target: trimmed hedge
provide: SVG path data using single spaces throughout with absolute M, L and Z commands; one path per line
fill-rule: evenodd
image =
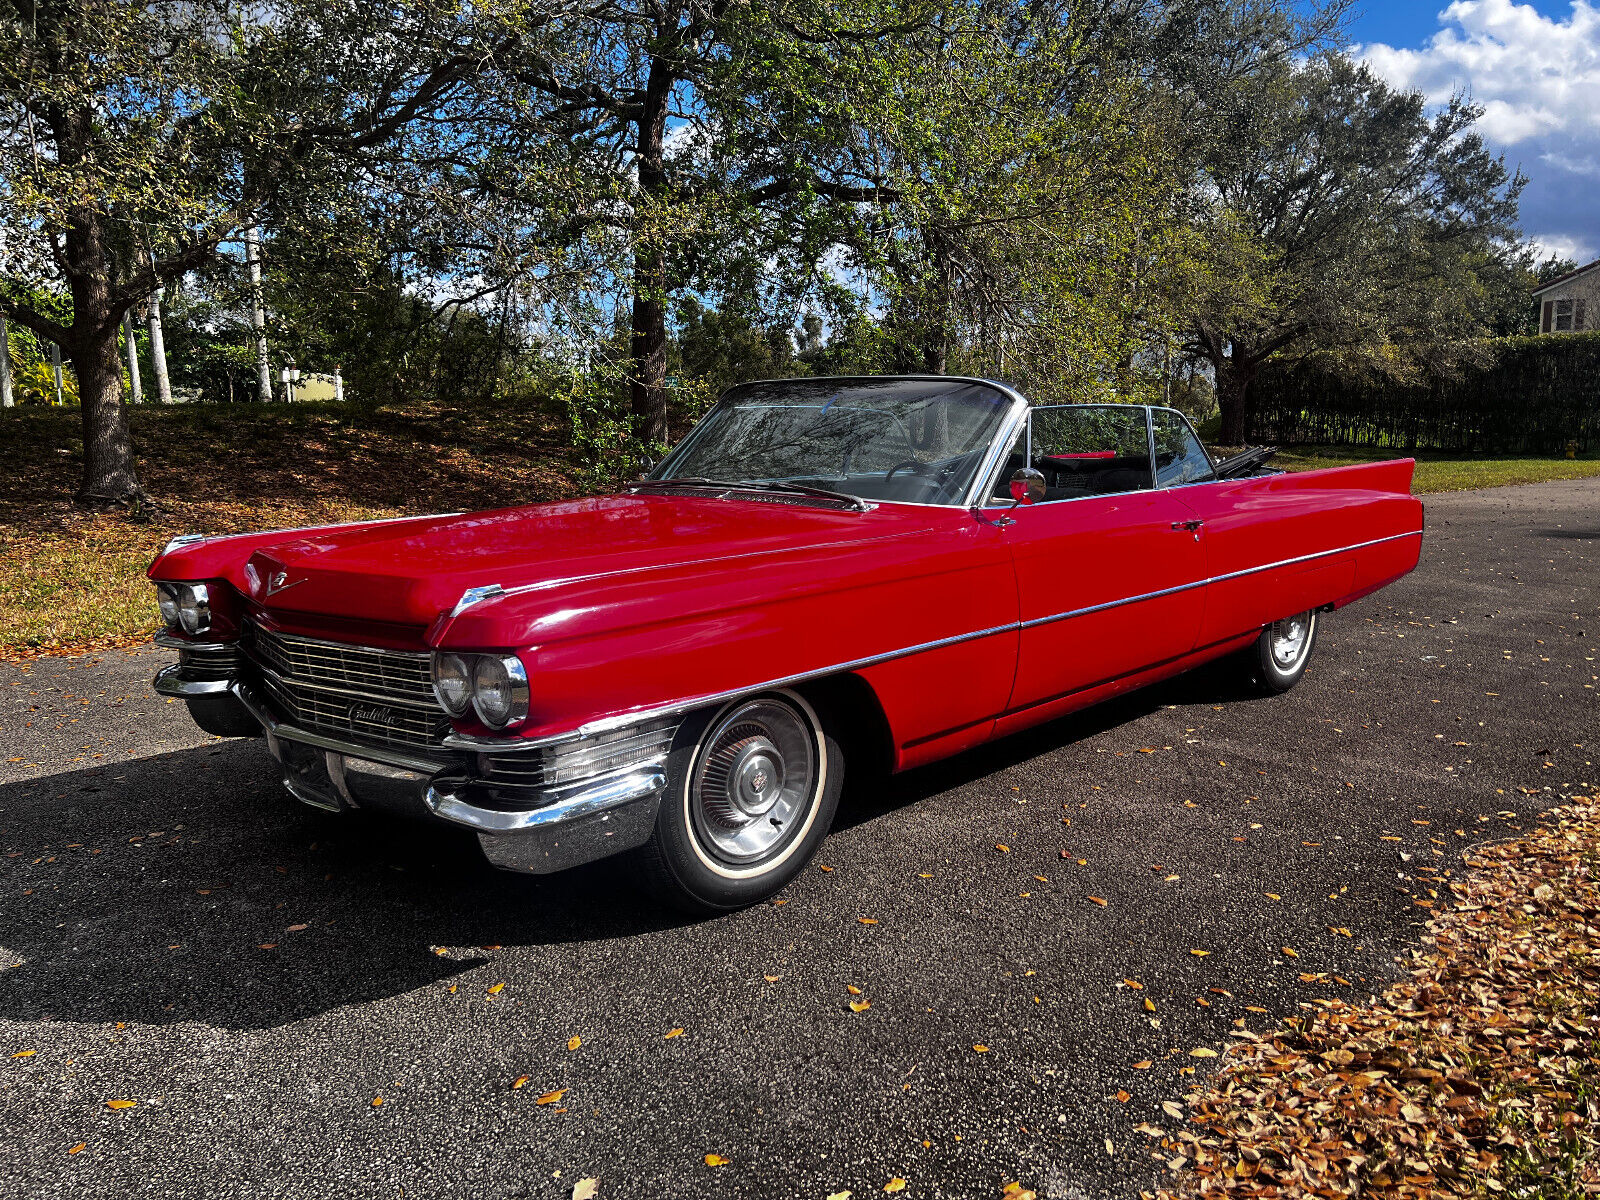
M 1473 452 L 1560 454 L 1574 441 L 1581 453 L 1600 445 L 1600 332 L 1500 339 L 1490 343 L 1493 365 L 1467 369 L 1460 375 L 1411 386 L 1348 376 L 1313 358 L 1287 368 L 1265 368 L 1253 384 L 1254 409 L 1249 430 L 1251 441 L 1283 444 L 1318 443 Z

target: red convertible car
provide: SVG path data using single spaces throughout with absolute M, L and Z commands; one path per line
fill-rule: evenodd
M 157 691 L 185 699 L 200 727 L 216 735 L 263 735 L 292 795 L 319 808 L 405 811 L 475 830 L 490 863 L 513 870 L 545 873 L 628 850 L 656 892 L 694 911 L 728 910 L 769 897 L 798 871 L 826 836 L 848 770 L 874 775 L 927 763 L 1227 655 L 1264 691 L 1287 690 L 1305 672 L 1321 615 L 1396 580 L 1418 563 L 1422 518 L 1409 459 L 1294 474 L 1214 462 L 1180 412 L 1132 405 L 1033 406 L 1006 385 L 976 379 L 891 377 L 776 380 L 732 388 L 654 471 L 619 494 L 500 510 L 232 536 L 176 538 L 150 568 L 175 663 L 156 675 Z

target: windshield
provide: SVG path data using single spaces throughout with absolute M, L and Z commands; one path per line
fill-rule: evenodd
M 728 393 L 652 475 L 652 479 L 800 485 L 867 499 L 950 505 L 962 501 L 1011 406 L 1011 396 L 994 386 L 966 381 L 888 379 L 804 379 L 746 384 Z

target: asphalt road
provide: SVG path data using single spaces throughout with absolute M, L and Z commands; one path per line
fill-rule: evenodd
M 905 1197 L 994 1197 L 1014 1178 L 1057 1198 L 1133 1195 L 1162 1176 L 1136 1123 L 1175 1127 L 1159 1104 L 1182 1097 L 1240 1018 L 1258 1029 L 1317 996 L 1363 996 L 1400 972 L 1442 875 L 1468 843 L 1497 836 L 1588 781 L 1600 717 L 1600 480 L 1431 497 L 1422 566 L 1412 577 L 1326 621 L 1309 676 L 1287 697 L 1247 700 L 1217 673 L 1191 677 L 900 780 L 884 795 L 852 801 L 819 859 L 776 905 L 694 923 L 650 908 L 610 865 L 540 880 L 496 874 L 453 832 L 334 818 L 295 805 L 280 788 L 260 742 L 209 740 L 145 685 L 163 655 L 149 651 L 0 669 L 0 1196 L 570 1197 L 579 1179 L 598 1176 L 600 1197 L 867 1197 L 902 1177 Z M 851 1012 L 851 984 L 872 1007 Z

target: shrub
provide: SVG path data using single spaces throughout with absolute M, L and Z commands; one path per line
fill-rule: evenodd
M 1252 440 L 1344 444 L 1482 452 L 1563 453 L 1571 442 L 1582 452 L 1600 444 L 1600 333 L 1498 339 L 1486 344 L 1488 363 L 1450 375 L 1439 373 L 1415 385 L 1349 374 L 1332 361 L 1313 359 L 1291 367 L 1265 369 L 1254 385 L 1255 403 L 1250 432 Z

